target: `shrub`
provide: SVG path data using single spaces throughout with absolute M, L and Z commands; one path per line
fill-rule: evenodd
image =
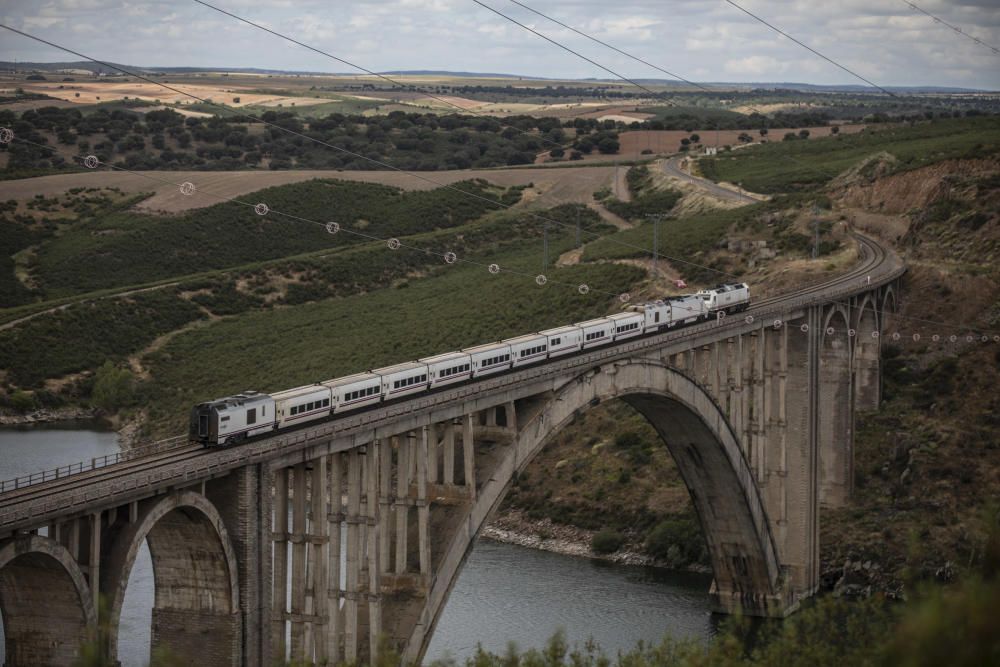
M 594 535 L 592 539 L 591 546 L 592 551 L 596 554 L 605 555 L 618 551 L 624 543 L 624 536 L 618 532 L 610 529 L 603 529 Z
M 92 401 L 95 406 L 107 412 L 113 412 L 131 402 L 134 396 L 133 387 L 133 377 L 129 370 L 116 367 L 109 359 L 96 372 L 92 396 Z
M 28 412 L 36 407 L 36 402 L 34 396 L 30 393 L 19 390 L 13 393 L 10 397 L 10 404 L 13 409 L 19 412 Z
M 668 561 L 673 567 L 682 567 L 703 559 L 705 555 L 705 546 L 700 527 L 692 517 L 679 517 L 665 520 L 656 525 L 647 535 L 645 543 L 646 552 L 650 555 Z

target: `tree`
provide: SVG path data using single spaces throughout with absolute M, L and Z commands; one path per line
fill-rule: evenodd
M 598 150 L 604 154 L 613 154 L 618 152 L 620 148 L 620 144 L 618 140 L 611 137 L 606 137 L 601 139 L 598 145 Z
M 835 135 L 839 134 L 840 130 L 840 126 L 833 126 L 831 129 L 831 134 Z
M 134 396 L 133 378 L 130 371 L 124 368 L 118 368 L 109 359 L 96 371 L 91 399 L 94 406 L 107 412 L 114 412 L 130 403 Z
M 810 133 L 808 129 L 801 129 L 798 134 L 800 138 L 804 139 L 808 139 L 810 135 Z
M 552 149 L 549 153 L 551 157 L 556 158 L 560 158 L 565 155 L 565 151 L 562 147 L 557 147 Z
M 758 131 L 761 137 L 766 137 L 768 134 L 768 129 L 766 128 L 762 128 Z
M 696 144 L 700 142 L 700 135 L 696 134 L 691 134 L 690 139 L 692 143 Z

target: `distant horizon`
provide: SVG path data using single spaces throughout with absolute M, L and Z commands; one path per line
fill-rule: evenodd
M 373 71 L 517 72 L 524 79 L 612 81 L 617 74 L 632 80 L 664 79 L 667 73 L 683 80 L 750 85 L 761 82 L 804 82 L 808 85 L 842 87 L 865 83 L 888 89 L 928 88 L 982 91 L 1000 90 L 1000 57 L 990 49 L 1000 44 L 1000 9 L 983 0 L 925 0 L 926 8 L 947 23 L 962 29 L 961 34 L 900 2 L 857 0 L 803 5 L 775 0 L 747 0 L 748 9 L 822 55 L 812 53 L 726 2 L 623 0 L 611 6 L 598 0 L 549 0 L 528 4 L 554 21 L 507 0 L 484 0 L 484 7 L 469 0 L 358 0 L 342 7 L 322 0 L 256 0 L 253 4 L 218 0 L 219 8 L 332 55 L 334 60 L 195 2 L 110 0 L 8 0 L 2 10 L 4 25 L 102 61 L 128 63 L 171 61 L 173 67 L 204 67 L 203 63 L 240 63 L 240 67 L 226 68 L 320 73 L 357 67 Z M 0 43 L 0 61 L 57 62 L 78 59 L 65 51 L 6 31 Z M 573 30 L 611 45 L 604 47 Z
M 342 72 L 315 70 L 294 70 L 243 66 L 163 65 L 139 65 L 105 61 L 112 65 L 145 74 L 153 72 L 255 73 L 300 76 L 373 78 L 370 74 L 358 72 Z M 619 79 L 596 77 L 556 77 L 513 73 L 464 71 L 433 69 L 403 70 L 392 69 L 376 72 L 380 76 L 446 76 L 458 78 L 488 78 L 518 80 L 612 84 L 628 87 L 630 83 Z M 813 88 L 831 92 L 878 92 L 877 88 L 860 83 L 836 83 L 820 84 L 803 81 L 695 81 L 698 85 L 755 88 L 766 87 L 770 88 L 795 87 Z M 915 84 L 902 86 L 885 86 L 892 91 L 932 91 L 964 93 L 1000 94 L 1000 87 L 992 89 L 926 84 Z M 80 65 L 96 68 L 105 68 L 100 64 L 85 60 L 77 61 L 12 61 L 0 61 L 0 69 L 13 66 L 30 68 L 40 66 L 54 69 L 71 69 Z M 687 88 L 691 85 L 679 79 L 654 78 L 632 78 L 635 82 L 653 85 L 668 85 Z M 109 74 L 126 75 L 112 68 Z M 704 92 L 695 88 L 689 92 Z M 43 72 L 52 70 L 38 69 Z

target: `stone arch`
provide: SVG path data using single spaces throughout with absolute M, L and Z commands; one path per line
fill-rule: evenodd
M 109 571 L 102 578 L 102 586 L 110 604 L 109 654 L 113 660 L 117 659 L 118 631 L 128 578 L 144 540 L 148 545 L 152 559 L 155 587 L 151 640 L 152 649 L 164 645 L 172 654 L 193 664 L 232 665 L 238 662 L 242 637 L 238 602 L 239 590 L 236 556 L 222 518 L 211 502 L 202 495 L 191 491 L 183 491 L 164 497 L 150 499 L 140 510 L 137 520 L 125 526 L 114 541 L 109 558 Z
M 856 409 L 866 411 L 876 410 L 879 406 L 881 397 L 880 344 L 880 321 L 877 303 L 872 293 L 864 295 L 855 314 L 856 318 L 854 326 L 857 332 L 853 348 L 854 397 Z
M 96 626 L 96 613 L 90 589 L 78 565 L 66 548 L 51 538 L 34 535 L 17 536 L 0 550 L 0 602 L 4 623 L 6 665 L 13 667 L 20 665 L 70 665 L 77 658 L 81 647 Z
M 823 506 L 836 507 L 844 505 L 851 494 L 853 486 L 853 393 L 852 348 L 856 336 L 850 337 L 849 331 L 851 319 L 846 309 L 838 305 L 828 310 L 824 323 L 819 352 L 818 439 L 820 466 L 820 501 Z
M 784 615 L 792 604 L 782 578 L 778 551 L 757 485 L 738 439 L 723 411 L 707 391 L 685 373 L 655 360 L 636 359 L 594 368 L 552 389 L 536 407 L 481 488 L 475 503 L 435 567 L 426 603 L 406 646 L 404 659 L 414 661 L 421 657 L 451 589 L 479 531 L 500 504 L 515 477 L 575 416 L 604 401 L 619 398 L 633 406 L 652 423 L 675 459 L 688 488 L 709 547 L 715 579 L 711 593 L 719 609 L 759 615 Z

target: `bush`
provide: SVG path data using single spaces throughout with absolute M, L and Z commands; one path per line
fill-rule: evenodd
M 683 517 L 664 520 L 656 525 L 647 535 L 645 543 L 646 552 L 653 557 L 667 561 L 672 567 L 682 567 L 701 560 L 706 556 L 706 550 L 700 527 L 692 517 Z
M 36 407 L 35 397 L 30 393 L 20 390 L 16 390 L 10 397 L 10 404 L 13 409 L 22 413 L 32 410 Z
M 619 532 L 609 529 L 603 529 L 593 536 L 591 544 L 591 548 L 594 553 L 600 555 L 606 555 L 618 551 L 624 543 L 624 536 Z
M 93 405 L 107 412 L 114 412 L 130 403 L 134 397 L 132 373 L 124 368 L 118 368 L 110 361 L 106 361 L 96 372 L 92 394 Z

